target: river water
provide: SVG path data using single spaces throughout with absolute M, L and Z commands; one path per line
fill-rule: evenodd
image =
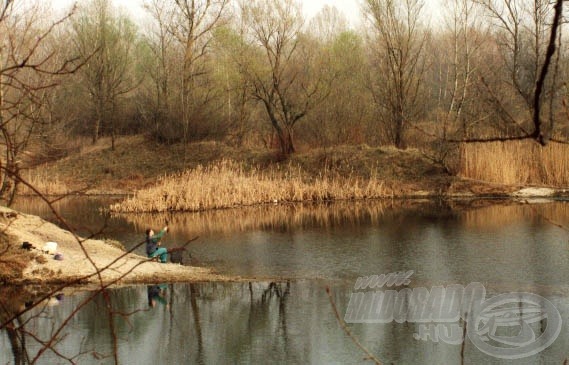
M 197 236 L 184 260 L 188 264 L 211 267 L 221 273 L 249 278 L 241 282 L 135 286 L 110 290 L 107 296 L 81 291 L 52 300 L 19 318 L 18 323 L 25 323 L 25 343 L 18 346 L 8 330 L 0 331 L 0 364 L 17 363 L 21 354 L 33 359 L 43 348 L 35 338 L 46 339 L 64 324 L 53 350 L 44 351 L 38 363 L 66 363 L 65 356 L 80 364 L 115 363 L 115 357 L 122 364 L 214 364 L 289 363 L 296 364 L 365 363 L 366 355 L 358 343 L 383 363 L 392 364 L 562 364 L 569 355 L 567 323 L 569 310 L 569 233 L 561 226 L 569 227 L 569 202 L 559 201 L 540 205 L 500 201 L 387 201 L 317 205 L 267 206 L 189 214 L 111 216 L 100 211 L 112 201 L 108 198 L 75 198 L 56 203 L 56 210 L 81 234 L 120 240 L 128 249 L 143 241 L 145 228 L 159 229 L 167 223 L 171 229 L 163 244 L 173 247 Z M 462 294 L 474 287 L 483 289 L 482 305 L 486 318 L 459 300 L 456 318 L 437 318 L 444 311 L 436 297 L 448 305 L 452 287 Z M 23 200 L 15 208 L 56 221 L 51 211 L 35 200 Z M 426 293 L 422 309 L 413 319 L 397 317 L 397 309 L 411 313 L 411 293 Z M 402 272 L 401 280 L 362 288 L 362 278 Z M 391 311 L 368 315 L 381 303 L 388 309 L 388 291 L 395 295 Z M 466 335 L 464 317 L 472 315 L 480 325 Z M 349 321 L 346 332 L 335 313 Z M 497 305 L 490 305 L 490 298 L 505 298 Z M 107 304 L 111 303 L 114 314 L 111 321 Z M 71 320 L 64 322 L 76 310 Z

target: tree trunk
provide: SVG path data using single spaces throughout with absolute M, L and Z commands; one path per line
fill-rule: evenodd
M 278 137 L 279 139 L 280 151 L 282 154 L 287 156 L 292 154 L 296 152 L 293 141 L 293 132 L 290 128 L 287 128 L 283 129 L 277 130 Z
M 12 184 L 8 197 L 7 202 L 7 206 L 12 206 L 17 193 L 20 182 L 19 177 L 18 179 L 19 173 L 19 165 L 16 163 L 14 163 L 14 173 L 12 179 L 13 184 Z
M 92 144 L 96 144 L 98 140 L 99 135 L 99 131 L 101 122 L 101 119 L 98 115 L 97 118 L 95 120 L 93 127 Z
M 4 170 L 2 172 L 2 183 L 0 187 L 0 197 L 4 197 L 8 201 L 7 205 L 10 206 L 13 199 L 13 197 L 15 186 L 14 186 L 17 180 L 14 176 L 18 168 L 16 160 L 16 155 L 14 150 L 13 141 L 11 136 L 4 127 L 2 130 L 3 137 L 6 145 L 6 150 Z
M 25 364 L 22 348 L 17 330 L 11 328 L 7 328 L 7 332 L 10 344 L 11 344 L 12 352 L 14 360 L 14 365 L 21 365 Z
M 98 99 L 96 105 L 96 118 L 94 122 L 93 128 L 92 143 L 96 144 L 99 138 L 100 132 L 100 128 L 103 122 L 104 114 L 104 103 L 102 89 L 102 85 L 100 85 L 99 88 L 100 93 L 99 91 Z
M 402 115 L 397 115 L 395 118 L 395 124 L 394 143 L 396 148 L 401 149 L 405 149 L 406 145 L 404 141 L 404 121 Z
M 112 116 L 110 121 L 111 125 L 111 150 L 115 152 L 116 129 L 116 114 L 117 116 L 116 110 L 116 106 L 113 100 L 112 109 Z

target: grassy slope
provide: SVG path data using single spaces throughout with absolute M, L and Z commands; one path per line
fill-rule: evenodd
M 397 195 L 421 195 L 427 192 L 433 193 L 450 192 L 472 192 L 476 194 L 491 193 L 496 189 L 482 184 L 468 184 L 445 173 L 443 169 L 433 163 L 416 150 L 412 149 L 403 151 L 392 148 L 373 148 L 366 146 L 341 146 L 330 149 L 317 149 L 298 153 L 285 160 L 280 159 L 275 152 L 264 149 L 239 149 L 215 142 L 203 142 L 191 144 L 185 148 L 181 145 L 163 145 L 147 140 L 141 136 L 120 138 L 117 142 L 115 150 L 111 151 L 109 140 L 100 141 L 96 146 L 86 146 L 78 153 L 56 162 L 36 168 L 29 173 L 39 176 L 51 176 L 75 189 L 86 188 L 89 193 L 127 193 L 154 184 L 159 177 L 176 173 L 223 159 L 231 159 L 243 162 L 245 166 L 256 167 L 261 169 L 279 167 L 283 169 L 301 169 L 308 177 L 326 173 L 334 175 L 368 177 L 373 174 L 382 181 Z

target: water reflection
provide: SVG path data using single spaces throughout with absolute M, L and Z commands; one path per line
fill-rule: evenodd
M 26 337 L 24 333 L 17 330 L 22 324 L 22 318 L 17 314 L 25 309 L 25 300 L 15 288 L 5 288 L 1 291 L 0 300 L 0 323 L 6 323 L 4 332 L 8 340 L 8 345 L 2 348 L 8 359 L 8 355 L 11 355 L 13 363 L 17 365 L 29 363 L 29 357 L 26 350 Z
M 167 295 L 167 284 L 161 284 L 159 285 L 151 285 L 147 286 L 147 290 L 148 300 L 149 307 L 156 307 L 157 304 L 162 304 L 168 307 Z
M 119 363 L 130 364 L 157 363 L 188 364 L 226 364 L 281 363 L 302 364 L 359 363 L 364 355 L 342 329 L 334 315 L 323 283 L 312 281 L 286 281 L 282 282 L 213 283 L 137 286 L 112 290 L 108 293 L 115 315 L 113 324 L 116 336 Z M 378 358 L 385 363 L 402 364 L 432 363 L 441 364 L 479 363 L 508 364 L 513 362 L 495 358 L 481 352 L 468 339 L 463 347 L 462 340 L 453 345 L 442 341 L 424 341 L 420 339 L 421 327 L 416 323 L 365 323 L 349 325 L 351 332 Z M 114 362 L 111 331 L 104 299 L 99 295 L 73 317 L 53 346 L 53 351 L 44 352 L 39 363 L 63 363 L 62 356 L 82 364 L 109 364 Z M 36 356 L 41 347 L 36 338 L 47 339 L 90 294 L 79 293 L 68 297 L 57 306 L 41 308 L 21 316 L 19 326 L 20 332 L 30 334 L 23 340 L 14 340 L 14 333 L 7 328 L 0 330 L 0 364 L 24 364 Z M 565 322 L 560 334 L 552 345 L 538 354 L 515 361 L 522 364 L 549 363 L 561 365 L 564 360 L 566 343 L 569 339 Z M 334 285 L 332 289 L 332 297 L 342 315 L 345 313 L 353 286 Z M 552 294 L 548 299 L 559 309 L 564 319 L 569 313 L 569 295 Z M 149 292 L 162 291 L 160 302 L 154 307 L 148 306 Z M 493 291 L 489 296 L 499 294 Z
M 199 239 L 189 245 L 180 260 L 187 264 L 212 267 L 225 274 L 253 277 L 324 278 L 331 280 L 352 280 L 360 276 L 404 270 L 417 270 L 416 280 L 425 281 L 439 280 L 467 282 L 476 281 L 507 287 L 538 283 L 543 286 L 564 284 L 569 274 L 568 232 L 556 225 L 569 226 L 569 203 L 562 201 L 549 204 L 531 205 L 505 201 L 466 200 L 462 201 L 431 201 L 405 200 L 264 206 L 187 214 L 151 215 L 133 215 L 102 217 L 97 208 L 107 205 L 109 201 L 67 199 L 58 203 L 63 214 L 79 226 L 97 225 L 104 218 L 108 218 L 108 236 L 122 242 L 128 249 L 139 243 L 146 227 L 162 226 L 168 223 L 171 230 L 164 239 L 164 247 L 175 247 L 199 235 Z M 38 214 L 29 203 L 28 211 Z M 145 255 L 141 247 L 138 254 Z
M 474 209 L 465 210 L 462 216 L 462 221 L 467 228 L 472 228 L 492 230 L 496 230 L 506 226 L 518 224 L 539 225 L 545 222 L 549 222 L 554 225 L 557 224 L 566 225 L 569 230 L 569 202 L 559 201 L 558 202 L 538 204 L 522 204 L 509 202 L 496 203 Z
M 137 231 L 135 227 L 124 219 L 116 218 L 102 212 L 101 209 L 117 201 L 118 197 L 98 197 L 71 196 L 58 200 L 52 204 L 53 208 L 67 223 L 75 232 L 81 236 L 86 237 L 94 236 L 96 238 L 115 238 L 119 237 L 127 242 L 140 242 L 140 237 L 144 236 L 144 230 Z M 18 197 L 12 208 L 28 214 L 37 215 L 55 224 L 61 225 L 60 221 L 49 206 L 42 199 L 31 197 Z
M 26 288 L 9 286 L 0 287 L 0 329 L 2 329 L 2 335 L 7 336 L 7 341 L 0 346 L 1 351 L 6 357 L 5 363 L 12 363 L 17 365 L 30 364 L 35 355 L 28 351 L 29 343 L 35 341 L 40 341 L 35 332 L 26 330 L 34 321 L 49 312 L 53 307 L 57 306 L 63 301 L 64 297 L 63 293 L 59 293 L 51 295 L 46 294 L 51 292 L 51 288 Z M 22 313 L 33 308 L 34 315 L 27 315 Z
M 259 230 L 285 232 L 293 228 L 309 228 L 314 227 L 327 228 L 376 224 L 384 220 L 403 220 L 407 217 L 436 215 L 440 218 L 444 216 L 450 217 L 454 214 L 447 203 L 424 200 L 377 200 L 366 202 L 343 202 L 315 204 L 299 204 L 267 205 L 192 213 L 134 214 L 118 214 L 108 215 L 102 212 L 107 207 L 121 198 L 113 197 L 68 197 L 54 203 L 54 209 L 81 233 L 91 234 L 104 230 L 106 234 L 116 239 L 131 238 L 136 234 L 140 236 L 148 227 L 169 225 L 172 229 L 181 235 L 197 234 L 203 236 L 214 234 L 229 234 Z M 19 198 L 13 207 L 26 213 L 38 215 L 57 224 L 57 220 L 50 208 L 38 198 Z
M 162 226 L 167 223 L 179 232 L 207 235 L 224 233 L 229 234 L 259 230 L 268 230 L 278 232 L 286 232 L 293 228 L 303 229 L 310 228 L 358 227 L 364 225 L 376 225 L 386 221 L 393 223 L 406 223 L 410 219 L 416 218 L 441 222 L 459 221 L 467 228 L 498 228 L 515 223 L 523 222 L 548 221 L 561 224 L 569 224 L 569 202 L 559 201 L 546 204 L 526 204 L 505 200 L 378 200 L 363 202 L 343 202 L 312 204 L 263 205 L 259 206 L 191 213 L 137 214 L 118 214 L 108 215 L 102 211 L 121 197 L 68 197 L 54 203 L 55 210 L 75 228 L 90 233 L 98 232 L 104 227 L 107 233 L 116 238 L 128 236 L 127 231 L 138 235 L 150 226 Z M 35 214 L 51 221 L 58 222 L 51 210 L 42 200 L 35 198 L 19 198 L 14 208 L 30 214 Z
M 377 200 L 368 202 L 344 202 L 316 204 L 301 204 L 265 205 L 235 209 L 218 210 L 192 213 L 177 213 L 124 215 L 120 214 L 113 216 L 122 217 L 139 229 L 143 228 L 149 219 L 167 222 L 172 226 L 182 230 L 186 229 L 201 235 L 242 232 L 257 230 L 268 230 L 278 232 L 285 232 L 293 228 L 307 228 L 314 227 L 327 228 L 375 224 L 391 216 L 404 214 L 409 216 L 429 212 L 432 202 L 413 200 Z M 440 204 L 436 210 L 440 214 L 445 208 Z
M 139 242 L 145 227 L 169 225 L 172 229 L 165 238 L 164 246 L 175 247 L 199 234 L 200 238 L 187 247 L 194 263 L 211 266 L 224 273 L 259 278 L 264 282 L 169 285 L 160 289 L 163 301 L 150 306 L 149 287 L 132 287 L 110 291 L 110 297 L 115 313 L 128 314 L 109 317 L 104 298 L 99 296 L 76 315 L 58 344 L 59 353 L 69 357 L 79 354 L 78 363 L 112 363 L 113 346 L 109 323 L 114 323 L 119 341 L 118 355 L 122 363 L 357 363 L 363 355 L 338 325 L 324 290 L 325 285 L 332 286 L 334 300 L 341 312 L 345 311 L 356 279 L 360 276 L 414 270 L 411 288 L 483 283 L 490 297 L 501 293 L 528 292 L 546 297 L 560 310 L 563 319 L 568 318 L 569 288 L 567 281 L 569 270 L 568 232 L 559 226 L 569 227 L 569 203 L 560 201 L 552 204 L 531 205 L 507 202 L 461 201 L 386 201 L 321 205 L 264 206 L 222 211 L 173 215 L 101 216 L 97 209 L 105 202 L 68 200 L 58 207 L 77 226 L 96 226 L 106 221 L 110 237 L 129 245 Z M 483 354 L 469 341 L 463 346 L 413 339 L 419 329 L 415 323 L 353 324 L 349 327 L 372 353 L 386 363 L 403 364 L 428 363 L 455 364 L 466 363 L 510 363 Z M 24 323 L 27 330 L 45 339 L 89 294 L 81 293 L 66 297 L 57 307 L 44 307 L 42 315 L 32 312 L 20 317 L 14 328 Z M 28 337 L 19 340 L 5 327 L 0 334 L 0 364 L 35 356 L 41 345 Z M 568 337 L 565 320 L 560 336 L 551 347 L 532 357 L 515 361 L 524 364 L 544 363 L 563 364 Z M 56 356 L 48 350 L 46 361 L 56 361 Z M 35 214 L 31 203 L 27 211 Z

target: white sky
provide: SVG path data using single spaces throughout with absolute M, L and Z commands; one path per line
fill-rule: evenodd
M 360 0 L 303 0 L 302 3 L 306 18 L 309 19 L 316 15 L 320 11 L 324 5 L 334 6 L 345 16 L 352 25 L 356 24 L 360 18 L 361 9 Z
M 306 19 L 309 20 L 321 10 L 324 5 L 334 6 L 342 13 L 346 16 L 351 25 L 357 25 L 361 19 L 360 11 L 361 5 L 361 0 L 301 0 Z M 137 17 L 144 13 L 141 5 L 144 0 L 112 0 L 115 6 L 121 7 L 136 18 Z M 67 7 L 74 2 L 80 3 L 87 0 L 52 0 L 52 2 L 57 9 L 62 9 Z M 439 0 L 425 0 L 425 10 L 432 11 L 439 8 Z

